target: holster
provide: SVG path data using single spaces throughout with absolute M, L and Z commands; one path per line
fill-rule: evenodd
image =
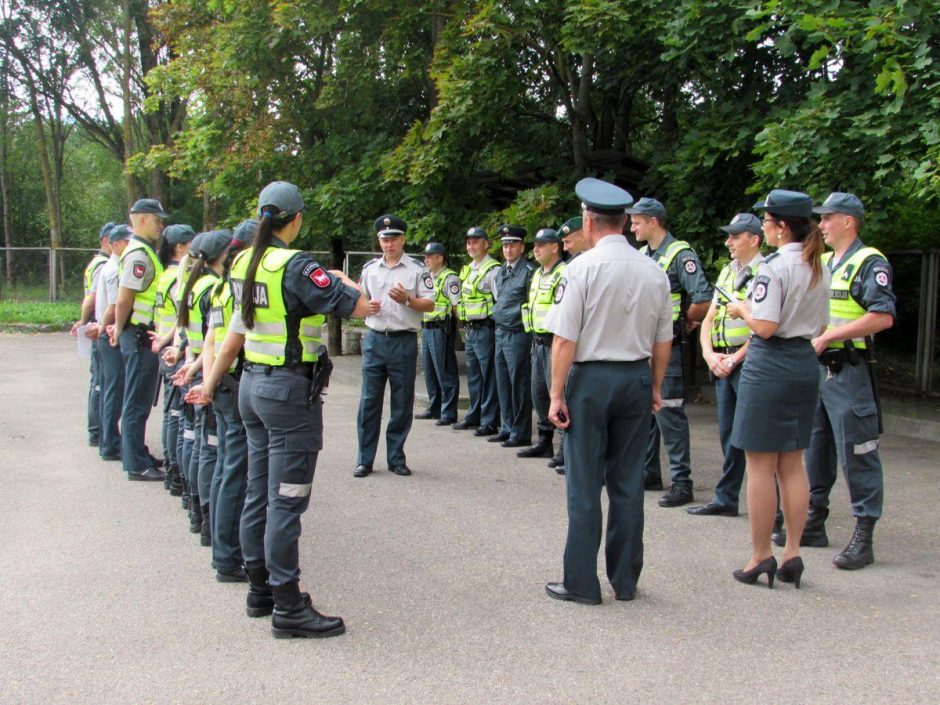
M 842 371 L 845 360 L 845 351 L 841 349 L 825 350 L 818 358 L 820 364 L 828 369 L 831 373 L 836 374 Z
M 311 404 L 324 395 L 329 383 L 334 366 L 328 354 L 325 350 L 320 354 L 318 361 L 314 365 L 313 375 L 311 383 L 309 399 L 308 400 Z

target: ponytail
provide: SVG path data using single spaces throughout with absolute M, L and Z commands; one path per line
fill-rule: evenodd
M 256 273 L 261 260 L 271 244 L 274 233 L 279 231 L 295 217 L 296 213 L 286 214 L 276 206 L 268 205 L 261 209 L 258 225 L 256 229 L 251 243 L 252 251 L 242 286 L 240 306 L 242 320 L 248 329 L 254 329 L 254 314 L 255 310 L 254 293 L 254 288 Z
M 190 255 L 192 264 L 188 278 L 179 299 L 178 312 L 177 318 L 179 327 L 185 329 L 189 321 L 189 296 L 196 282 L 206 272 L 206 263 L 204 259 Z
M 171 262 L 175 253 L 175 245 L 171 244 L 165 237 L 160 239 L 157 255 L 159 260 L 165 269 Z
M 822 234 L 817 223 L 809 218 L 791 217 L 780 217 L 771 213 L 775 219 L 787 226 L 795 242 L 801 242 L 803 249 L 803 261 L 811 266 L 812 274 L 811 282 L 814 288 L 822 276 L 822 268 L 821 257 L 824 251 L 824 243 Z

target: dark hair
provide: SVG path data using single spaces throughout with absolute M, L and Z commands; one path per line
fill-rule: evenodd
M 812 287 L 817 284 L 822 275 L 821 257 L 824 251 L 824 243 L 822 234 L 816 222 L 808 217 L 790 217 L 778 216 L 767 211 L 775 222 L 785 224 L 790 231 L 794 241 L 802 243 L 803 249 L 803 261 L 810 265 L 812 272 Z
M 166 238 L 161 238 L 157 255 L 159 260 L 164 267 L 168 266 L 172 262 L 175 251 L 175 245 L 171 244 Z
M 241 316 L 246 327 L 251 330 L 254 326 L 254 318 L 255 304 L 253 295 L 256 272 L 262 258 L 271 244 L 273 234 L 281 230 L 295 217 L 296 213 L 284 213 L 277 206 L 267 205 L 261 209 L 259 221 L 251 243 L 252 251 L 251 258 L 248 264 L 242 287 L 240 304 Z
M 190 254 L 190 258 L 192 262 L 187 280 L 179 299 L 177 320 L 179 327 L 186 328 L 189 321 L 189 307 L 188 302 L 189 296 L 195 284 L 201 276 L 205 273 L 207 265 L 206 261 L 201 257 Z

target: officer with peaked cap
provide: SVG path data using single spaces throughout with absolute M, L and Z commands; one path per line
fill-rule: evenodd
M 601 603 L 601 590 L 597 575 L 597 557 L 601 537 L 602 515 L 601 492 L 605 482 L 609 500 L 605 550 L 607 574 L 618 600 L 633 600 L 643 563 L 643 465 L 653 410 L 661 404 L 661 389 L 673 337 L 668 277 L 652 260 L 639 254 L 622 235 L 626 208 L 633 201 L 626 191 L 598 179 L 583 179 L 575 188 L 583 204 L 584 236 L 592 247 L 568 265 L 545 324 L 553 334 L 550 420 L 566 430 L 565 444 L 568 527 L 563 580 L 545 585 L 549 597 L 589 604 Z
M 659 500 L 659 505 L 665 507 L 680 506 L 693 500 L 689 425 L 685 411 L 684 362 L 683 344 L 689 332 L 697 326 L 707 312 L 712 296 L 712 289 L 706 278 L 699 258 L 688 242 L 675 239 L 666 227 L 666 210 L 659 201 L 645 196 L 627 210 L 631 217 L 631 230 L 638 241 L 646 243 L 639 251 L 654 259 L 670 278 L 675 333 L 669 366 L 663 391 L 663 408 L 656 413 L 651 429 L 646 464 L 646 489 L 662 489 L 660 465 L 660 437 L 664 441 L 670 463 L 671 487 Z
M 424 250 L 424 262 L 434 281 L 434 309 L 422 316 L 422 338 L 423 372 L 429 400 L 428 409 L 415 417 L 419 419 L 437 419 L 436 426 L 446 426 L 455 423 L 457 419 L 457 406 L 459 395 L 459 376 L 455 349 L 457 332 L 455 311 L 460 299 L 461 282 L 456 272 L 445 265 L 446 250 L 443 244 L 429 241 Z
M 896 314 L 896 298 L 892 288 L 893 273 L 890 264 L 881 252 L 864 244 L 858 235 L 864 216 L 864 206 L 854 194 L 835 192 L 813 211 L 821 216 L 820 228 L 825 242 L 832 250 L 823 256 L 823 263 L 831 273 L 829 328 L 812 342 L 821 363 L 819 393 L 810 445 L 805 455 L 810 487 L 809 515 L 801 537 L 801 546 L 828 546 L 825 524 L 829 509 L 829 494 L 836 480 L 838 463 L 842 465 L 847 483 L 856 527 L 849 544 L 834 559 L 835 565 L 846 570 L 859 569 L 873 562 L 873 528 L 882 513 L 884 488 L 882 466 L 878 450 L 879 413 L 876 381 L 872 367 L 874 335 L 893 326 Z M 779 546 L 785 542 L 785 533 L 779 530 L 774 537 Z
M 492 315 L 497 293 L 495 280 L 500 264 L 488 254 L 489 240 L 487 233 L 481 227 L 470 227 L 465 234 L 465 246 L 471 261 L 462 268 L 459 277 L 462 283 L 460 300 L 457 310 L 458 318 L 465 328 L 465 344 L 469 405 L 465 417 L 453 425 L 454 430 L 474 430 L 475 435 L 486 436 L 497 433 L 500 420 L 495 373 L 495 324 Z
M 368 330 L 363 343 L 361 396 L 357 421 L 359 448 L 354 477 L 365 477 L 372 472 L 379 437 L 386 381 L 390 389 L 390 416 L 386 431 L 386 448 L 388 469 L 397 475 L 406 476 L 411 474 L 404 452 L 404 445 L 412 424 L 417 353 L 417 332 L 421 325 L 421 314 L 434 310 L 434 285 L 431 275 L 423 265 L 404 254 L 404 235 L 408 225 L 401 218 L 388 214 L 375 219 L 374 227 L 384 255 L 365 264 L 360 279 L 361 292 L 369 299 L 369 315 L 364 319 Z
M 762 232 L 760 219 L 749 213 L 737 213 L 729 224 L 720 228 L 726 235 L 725 244 L 733 260 L 720 271 L 714 297 L 701 327 L 700 336 L 703 357 L 715 382 L 720 443 L 723 455 L 722 475 L 715 488 L 715 497 L 709 503 L 686 509 L 689 514 L 700 516 L 737 516 L 739 494 L 745 471 L 745 459 L 743 451 L 732 446 L 730 442 L 741 370 L 747 351 L 751 331 L 742 319 L 729 316 L 725 308 L 732 298 L 738 301 L 746 300 L 759 263 L 764 259 L 761 254 Z
M 496 325 L 495 346 L 495 362 L 496 386 L 502 422 L 499 432 L 487 440 L 511 448 L 529 446 L 531 442 L 531 334 L 524 330 L 521 307 L 526 301 L 535 266 L 524 257 L 526 230 L 519 226 L 506 224 L 499 228 L 504 259 L 504 263 L 497 272 L 495 283 L 497 294 L 492 316 Z

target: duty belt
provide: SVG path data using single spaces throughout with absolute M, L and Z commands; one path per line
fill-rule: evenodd
M 369 329 L 374 333 L 386 337 L 399 337 L 409 335 L 415 335 L 416 331 L 408 329 L 409 330 L 385 330 Z
M 743 346 L 728 346 L 724 347 L 720 346 L 713 346 L 713 351 L 717 353 L 730 354 L 736 353 L 737 351 L 741 350 Z
M 546 346 L 551 346 L 553 342 L 553 333 L 533 333 L 533 342 L 536 344 Z
M 442 329 L 448 327 L 449 321 L 447 320 L 436 320 L 432 321 L 422 321 L 422 329 Z
M 314 372 L 314 364 L 308 363 L 303 363 L 295 365 L 274 366 L 256 362 L 246 361 L 243 370 L 248 371 L 262 373 L 269 376 L 273 370 L 286 370 L 305 377 L 312 379 Z
M 465 321 L 464 325 L 467 330 L 470 330 L 484 328 L 491 328 L 495 327 L 495 321 L 491 318 L 485 318 L 485 319 Z
M 858 365 L 861 358 L 860 352 L 854 349 L 841 348 L 839 349 L 828 349 L 818 356 L 819 363 L 830 370 L 831 374 L 840 372 L 846 363 L 853 365 Z

